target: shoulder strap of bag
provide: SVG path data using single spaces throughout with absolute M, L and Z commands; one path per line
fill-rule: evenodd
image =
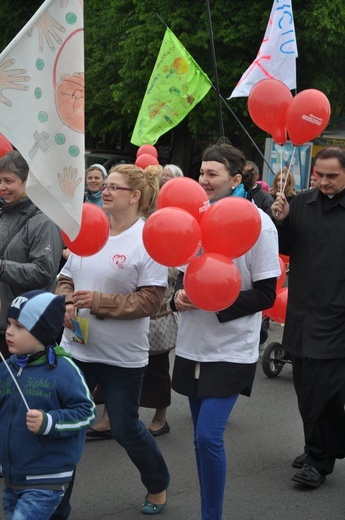
M 6 249 L 12 240 L 15 236 L 24 226 L 29 219 L 35 215 L 38 210 L 39 209 L 35 206 L 26 216 L 26 217 L 14 230 L 9 236 L 6 241 L 3 245 L 0 251 L 0 256 L 1 258 Z

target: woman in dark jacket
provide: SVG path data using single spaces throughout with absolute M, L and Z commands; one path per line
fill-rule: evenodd
M 26 291 L 37 289 L 45 289 L 54 293 L 61 255 L 63 245 L 59 228 L 40 210 L 33 203 L 27 196 L 25 191 L 29 168 L 27 163 L 18 151 L 9 151 L 0 160 L 0 190 L 2 194 L 0 198 L 0 296 L 1 300 L 0 319 L 0 349 L 4 356 L 8 358 L 8 351 L 5 339 L 6 321 L 6 311 L 14 298 Z

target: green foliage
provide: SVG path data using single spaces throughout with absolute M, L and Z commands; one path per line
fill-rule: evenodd
M 123 132 L 132 132 L 147 84 L 155 63 L 167 24 L 214 83 L 215 78 L 211 52 L 207 10 L 205 1 L 167 0 L 84 0 L 85 22 L 86 121 L 88 133 L 96 136 L 113 135 Z M 343 65 L 343 55 L 345 4 L 343 0 L 293 0 L 293 6 L 299 54 L 297 65 L 297 82 L 299 91 L 308 88 L 321 89 L 330 99 L 333 113 L 341 113 L 344 108 L 344 97 L 345 69 Z M 220 90 L 224 98 L 229 96 L 240 77 L 256 56 L 262 40 L 273 0 L 212 0 L 210 4 Z M 0 25 L 1 45 L 5 47 L 41 4 L 41 0 L 2 0 Z M 236 98 L 228 101 L 228 109 L 224 104 L 222 111 L 226 133 L 235 144 L 249 142 L 247 137 L 231 113 L 230 108 L 239 118 L 258 144 L 262 145 L 266 135 L 253 124 L 247 113 L 247 98 Z M 219 134 L 216 93 L 212 89 L 204 100 L 191 112 L 186 121 L 190 132 L 195 139 L 215 137 Z
M 27 22 L 37 10 L 40 6 L 42 2 L 41 0 L 20 1 L 21 0 L 1 0 L 0 17 L 0 49 L 3 50 L 19 31 Z
M 92 95 L 89 99 L 90 113 L 89 123 L 95 131 L 109 131 L 132 130 L 157 56 L 165 29 L 164 23 L 168 25 L 215 84 L 215 78 L 211 55 L 207 12 L 205 2 L 187 2 L 183 0 L 176 0 L 173 5 L 170 0 L 123 0 L 111 4 L 108 13 L 116 30 L 116 37 L 109 55 L 99 65 L 104 71 L 103 77 L 109 77 L 105 70 L 110 62 L 117 67 L 111 84 L 105 87 L 111 91 L 113 106 L 107 109 L 97 106 L 104 116 L 114 114 L 112 121 L 96 114 L 94 109 L 98 98 L 95 92 L 97 81 L 93 74 L 95 70 L 89 69 L 86 73 L 91 83 Z M 298 90 L 309 88 L 319 88 L 329 97 L 334 112 L 343 111 L 344 67 L 340 66 L 343 58 L 342 51 L 344 36 L 343 24 L 345 7 L 343 0 L 295 0 L 293 5 L 299 53 L 298 66 Z M 263 37 L 272 4 L 271 0 L 240 0 L 224 1 L 210 1 L 220 91 L 225 98 L 230 94 L 242 74 L 256 56 Z M 212 89 L 204 100 L 191 112 L 187 119 L 189 129 L 194 138 L 217 137 L 219 130 L 216 94 Z M 253 124 L 248 114 L 246 98 L 236 98 L 228 101 L 228 105 L 235 113 L 258 144 L 262 145 L 266 135 Z M 227 107 L 223 104 L 223 115 L 225 132 L 236 144 L 249 140 Z M 101 0 L 86 1 L 86 26 L 88 21 L 87 4 L 105 5 Z M 108 33 L 109 21 L 103 19 L 102 34 Z M 94 23 L 88 35 L 101 33 Z
M 310 88 L 316 88 L 324 92 L 330 99 L 333 113 L 341 113 L 344 109 L 344 92 L 345 70 L 342 64 L 343 60 L 343 45 L 345 34 L 344 22 L 345 12 L 345 3 L 341 0 L 326 1 L 318 0 L 307 2 L 300 0 L 295 11 L 295 18 L 299 57 L 297 63 L 297 81 L 299 90 Z

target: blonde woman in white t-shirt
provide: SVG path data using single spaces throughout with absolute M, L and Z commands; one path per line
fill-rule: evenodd
M 194 428 L 194 442 L 199 480 L 201 489 L 201 520 L 221 520 L 226 477 L 226 462 L 223 436 L 228 419 L 239 394 L 250 395 L 258 357 L 261 320 L 261 310 L 272 307 L 275 299 L 276 279 L 280 274 L 277 233 L 273 223 L 267 214 L 260 210 L 262 228 L 258 241 L 248 253 L 233 260 L 241 273 L 242 285 L 240 295 L 231 307 L 217 313 L 200 310 L 191 303 L 182 285 L 182 276 L 176 286 L 174 301 L 176 310 L 181 311 L 179 325 L 172 385 L 174 390 L 188 397 Z M 247 197 L 242 183 L 242 173 L 246 164 L 243 153 L 222 140 L 204 151 L 198 182 L 204 187 L 211 203 L 228 196 Z
M 149 346 L 148 339 L 149 317 L 156 314 L 160 308 L 167 283 L 167 268 L 153 261 L 144 248 L 142 237 L 144 222 L 141 216 L 154 207 L 159 188 L 160 167 L 149 167 L 144 171 L 134 165 L 120 165 L 111 169 L 103 187 L 103 208 L 110 216 L 110 237 L 102 250 L 90 257 L 81 257 L 71 254 L 59 276 L 57 294 L 66 294 L 66 312 L 65 328 L 61 343 L 70 353 L 83 372 L 90 390 L 99 382 L 103 392 L 113 437 L 124 448 L 139 471 L 147 493 L 141 510 L 143 514 L 156 514 L 163 510 L 166 504 L 166 492 L 169 482 L 169 472 L 156 441 L 138 417 L 141 388 L 148 357 Z M 76 312 L 89 323 L 87 345 L 81 345 L 73 340 L 71 320 Z

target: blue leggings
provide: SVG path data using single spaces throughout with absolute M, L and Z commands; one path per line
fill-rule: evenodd
M 239 394 L 233 396 L 222 398 L 200 398 L 190 397 L 189 402 L 194 428 L 194 442 L 201 497 L 201 502 L 202 520 L 222 520 L 222 515 L 223 501 L 226 477 L 226 458 L 223 438 L 226 425 L 228 419 Z

